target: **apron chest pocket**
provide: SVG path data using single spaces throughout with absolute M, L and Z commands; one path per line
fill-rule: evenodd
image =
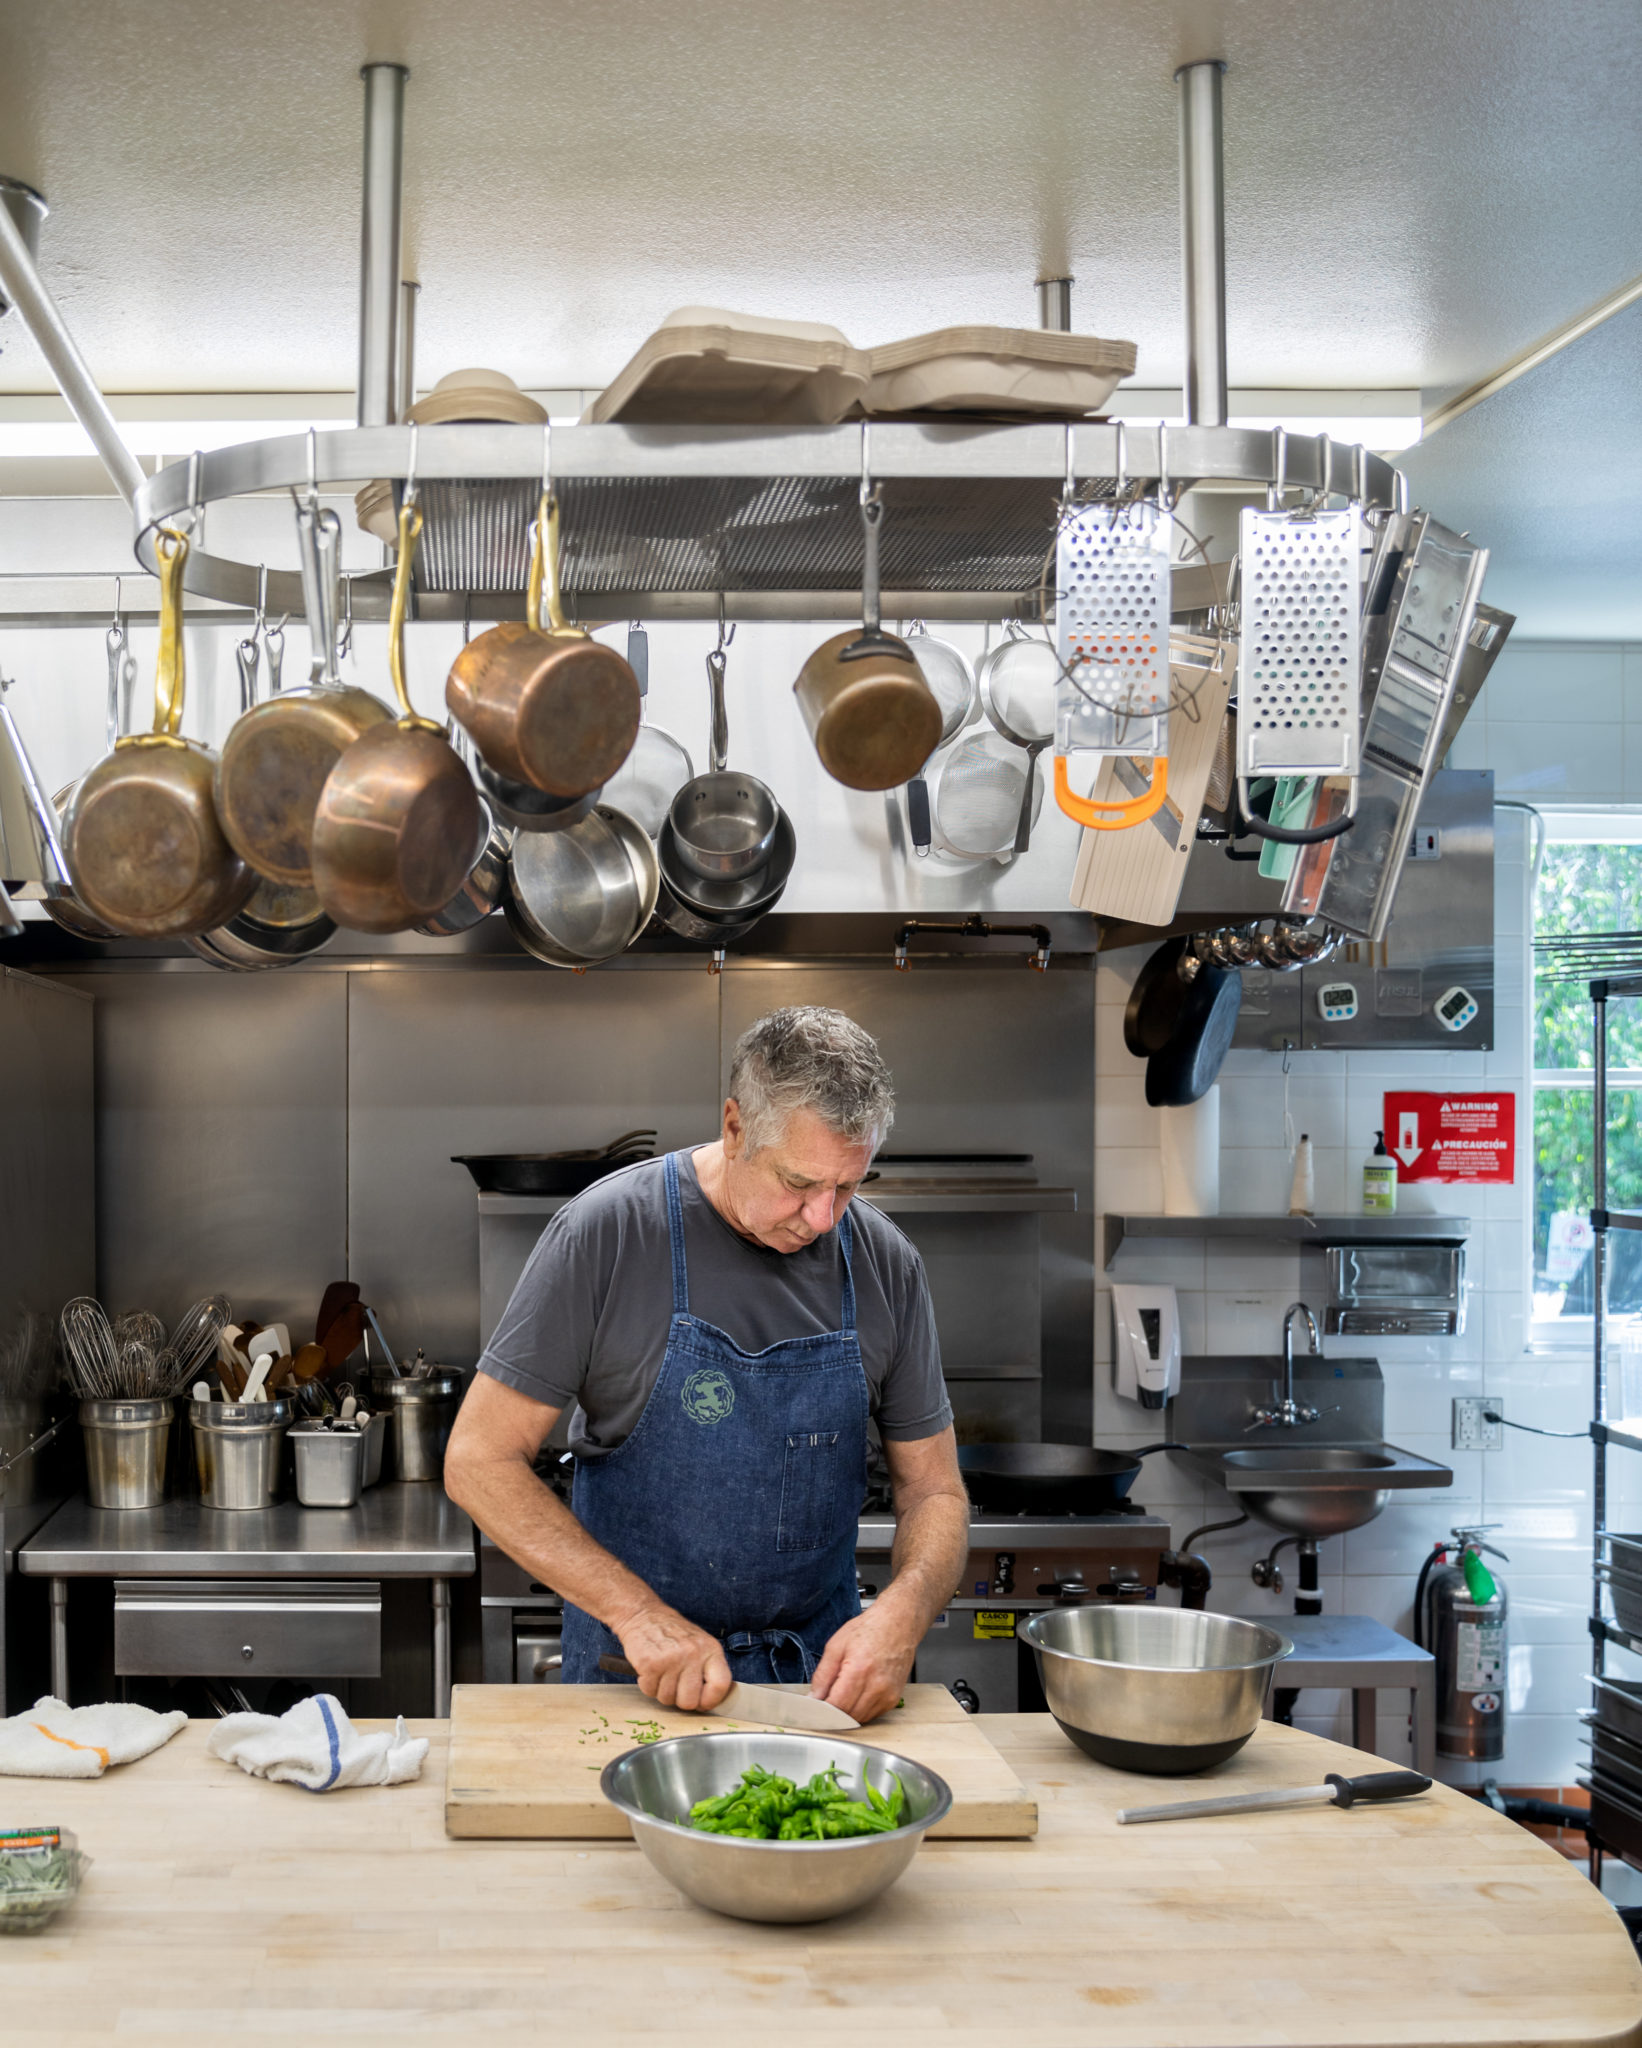
M 835 1505 L 839 1451 L 839 1431 L 791 1433 L 786 1438 L 777 1545 L 778 1551 L 809 1551 L 826 1548 L 834 1538 Z

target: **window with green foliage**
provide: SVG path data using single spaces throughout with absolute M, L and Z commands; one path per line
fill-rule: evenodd
M 1535 974 L 1534 1077 L 1533 1320 L 1541 1337 L 1555 1337 L 1558 1325 L 1591 1314 L 1592 1262 L 1589 1213 L 1593 1200 L 1593 1012 L 1586 975 L 1559 981 L 1542 972 Z M 1534 904 L 1535 939 L 1642 930 L 1642 843 L 1552 842 L 1545 849 Z M 1642 1000 L 1608 1005 L 1608 1206 L 1642 1210 Z M 1608 1305 L 1618 1316 L 1642 1312 L 1642 1233 L 1626 1232 L 1610 1238 Z

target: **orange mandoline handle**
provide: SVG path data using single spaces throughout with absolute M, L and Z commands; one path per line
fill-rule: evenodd
M 1065 755 L 1055 756 L 1054 783 L 1056 801 L 1065 814 L 1084 827 L 1099 830 L 1121 830 L 1145 822 L 1160 809 L 1167 795 L 1167 756 L 1155 757 L 1151 786 L 1145 794 L 1122 803 L 1104 803 L 1077 796 L 1070 788 Z

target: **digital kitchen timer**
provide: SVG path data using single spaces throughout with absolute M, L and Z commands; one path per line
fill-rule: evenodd
M 1317 992 L 1316 1001 L 1319 1014 L 1325 1022 L 1347 1021 L 1355 1017 L 1358 1011 L 1358 999 L 1356 987 L 1350 983 L 1339 982 L 1326 985 Z
M 1434 1005 L 1435 1014 L 1439 1022 L 1451 1032 L 1461 1032 L 1479 1013 L 1479 1004 L 1469 991 L 1459 986 L 1453 986 Z

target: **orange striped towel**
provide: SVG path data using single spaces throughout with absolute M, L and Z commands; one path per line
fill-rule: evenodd
M 52 1778 L 98 1778 L 111 1766 L 134 1761 L 161 1747 L 179 1731 L 188 1718 L 183 1712 L 159 1713 L 139 1705 L 116 1702 L 74 1709 L 48 1695 L 25 1712 L 0 1721 L 0 1775 Z

